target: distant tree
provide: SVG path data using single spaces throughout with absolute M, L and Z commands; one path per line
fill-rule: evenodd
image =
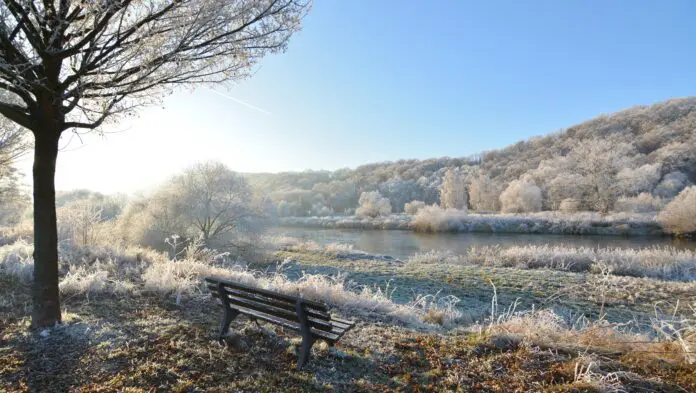
M 251 190 L 246 181 L 242 176 L 230 170 L 223 164 L 215 162 L 198 163 L 185 170 L 183 174 L 176 176 L 166 185 L 159 197 L 171 218 L 185 228 L 185 233 L 177 234 L 195 238 L 200 238 L 205 246 L 223 246 L 219 242 L 226 238 L 230 233 L 244 231 L 249 227 L 251 219 L 257 217 L 259 213 L 252 209 L 252 197 Z
M 517 213 L 536 212 L 541 210 L 542 204 L 541 190 L 531 178 L 525 177 L 522 179 L 512 181 L 500 196 L 500 200 L 503 212 L 508 213 Z
M 469 186 L 469 197 L 472 208 L 478 211 L 500 211 L 500 203 L 499 198 L 502 191 L 501 186 L 487 175 L 483 174 L 474 178 Z
M 16 160 L 27 153 L 31 149 L 31 145 L 27 139 L 25 130 L 8 120 L 0 116 L 0 224 L 4 225 L 17 223 L 21 218 L 23 212 L 31 201 L 21 187 L 21 175 L 17 170 L 15 166 Z
M 653 191 L 655 195 L 668 199 L 673 198 L 680 193 L 680 192 L 691 184 L 687 175 L 679 171 L 675 171 L 667 174 L 662 178 Z
M 0 64 L 0 114 L 31 131 L 34 136 L 34 281 L 32 326 L 53 326 L 61 320 L 58 289 L 57 236 L 54 178 L 59 139 L 66 129 L 97 129 L 106 121 L 134 111 L 137 106 L 154 103 L 174 87 L 239 79 L 248 75 L 252 66 L 267 53 L 282 51 L 293 33 L 298 29 L 309 4 L 300 0 L 165 0 L 61 1 L 13 0 L 0 3 Z
M 467 210 L 467 193 L 465 181 L 462 175 L 452 169 L 448 169 L 445 173 L 442 184 L 440 188 L 440 206 L 446 209 L 451 208 L 461 210 Z
M 594 139 L 578 145 L 569 153 L 569 159 L 572 163 L 572 171 L 584 177 L 584 182 L 587 192 L 585 201 L 597 210 L 603 213 L 610 211 L 621 190 L 617 181 L 616 176 L 623 168 L 630 167 L 636 152 L 634 147 L 627 143 L 618 143 L 598 139 Z
M 548 208 L 555 210 L 557 209 L 562 210 L 561 205 L 564 201 L 571 200 L 576 201 L 578 205 L 576 209 L 580 207 L 581 203 L 586 197 L 588 193 L 588 186 L 585 177 L 576 173 L 563 172 L 546 184 L 546 193 L 548 200 Z M 571 202 L 566 202 L 566 209 L 570 209 Z
M 661 177 L 661 164 L 657 163 L 652 164 L 646 164 L 636 168 L 622 168 L 617 174 L 619 193 L 625 196 L 635 196 L 642 193 L 651 193 Z
M 684 190 L 659 213 L 658 218 L 659 221 L 668 232 L 679 235 L 696 234 L 696 186 L 690 186 Z
M 371 192 L 363 192 L 359 199 L 359 205 L 356 211 L 356 215 L 360 216 L 369 217 L 385 216 L 390 214 L 392 210 L 391 204 L 388 198 L 383 197 L 378 191 L 373 191 Z

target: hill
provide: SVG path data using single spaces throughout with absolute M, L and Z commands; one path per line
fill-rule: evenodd
M 534 137 L 507 147 L 467 157 L 455 158 L 446 157 L 423 160 L 403 160 L 362 165 L 354 169 L 254 174 L 246 174 L 251 185 L 260 193 L 268 196 L 277 206 L 278 214 L 282 216 L 322 215 L 350 211 L 356 207 L 361 193 L 376 190 L 390 199 L 393 211 L 402 212 L 405 203 L 416 200 L 431 204 L 439 202 L 439 188 L 446 169 L 451 168 L 463 176 L 469 198 L 469 208 L 476 210 L 499 210 L 499 195 L 512 181 L 523 178 L 533 180 L 542 192 L 543 210 L 558 210 L 564 200 L 578 200 L 577 209 L 601 211 L 658 209 L 696 179 L 696 97 L 669 100 L 650 106 L 638 106 L 612 114 L 604 115 L 543 137 Z

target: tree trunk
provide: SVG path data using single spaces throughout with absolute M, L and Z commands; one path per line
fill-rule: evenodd
M 55 123 L 49 121 L 41 131 L 35 134 L 35 150 L 33 170 L 34 236 L 34 276 L 32 326 L 36 328 L 52 326 L 61 321 L 58 281 L 58 256 L 57 229 L 55 199 L 55 177 L 56 161 L 58 153 L 58 141 L 60 133 L 56 127 Z

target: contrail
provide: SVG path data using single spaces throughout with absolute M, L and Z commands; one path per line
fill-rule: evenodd
M 222 97 L 233 101 L 237 103 L 265 114 L 268 115 L 272 115 L 272 113 L 243 101 L 222 93 L 210 88 L 207 89 Z

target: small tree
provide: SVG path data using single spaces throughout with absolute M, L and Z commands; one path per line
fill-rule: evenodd
M 133 112 L 139 106 L 156 102 L 175 87 L 240 79 L 249 75 L 250 68 L 268 53 L 283 51 L 291 35 L 299 29 L 301 19 L 310 6 L 303 0 L 152 0 L 64 1 L 11 0 L 0 3 L 0 114 L 30 131 L 34 137 L 33 189 L 34 193 L 34 277 L 32 325 L 36 327 L 53 325 L 61 320 L 58 286 L 57 236 L 54 179 L 59 140 L 64 131 L 74 129 L 94 130 L 110 119 Z
M 390 214 L 392 210 L 391 204 L 388 198 L 383 197 L 378 191 L 373 191 L 371 192 L 363 192 L 359 199 L 359 205 L 356 211 L 356 215 L 360 216 L 369 217 L 385 216 Z
M 500 209 L 499 197 L 501 193 L 501 188 L 499 184 L 490 179 L 489 175 L 482 175 L 473 179 L 469 187 L 469 195 L 472 208 L 478 211 L 499 211 Z
M 541 210 L 542 202 L 541 190 L 531 178 L 525 178 L 512 181 L 500 196 L 500 200 L 502 207 L 502 211 L 508 213 L 515 213 L 536 212 Z
M 167 236 L 174 233 L 191 238 L 199 238 L 205 246 L 224 246 L 220 241 L 228 241 L 227 236 L 235 232 L 248 230 L 250 220 L 258 215 L 251 207 L 251 191 L 245 179 L 240 175 L 228 169 L 224 164 L 211 162 L 197 164 L 187 169 L 180 175 L 175 176 L 154 195 L 148 209 L 154 220 L 153 226 Z
M 452 169 L 448 169 L 443 178 L 443 182 L 440 188 L 440 206 L 446 209 L 450 208 L 462 210 L 467 210 L 467 196 L 466 185 L 463 177 L 458 173 Z
M 690 186 L 684 190 L 662 210 L 658 216 L 658 219 L 667 232 L 679 235 L 687 235 L 696 233 L 696 186 Z

